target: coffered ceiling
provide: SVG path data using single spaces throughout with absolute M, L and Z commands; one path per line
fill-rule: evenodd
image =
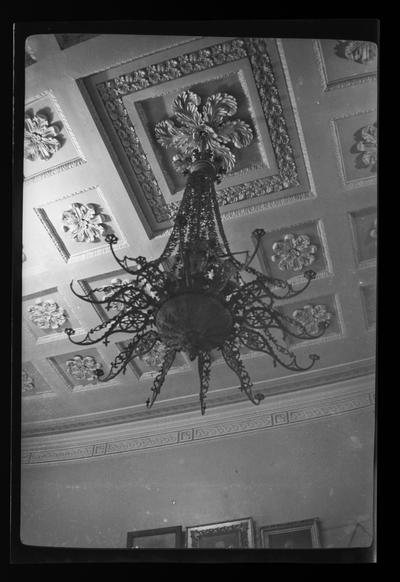
M 243 351 L 243 360 L 255 385 L 265 396 L 309 388 L 374 372 L 377 223 L 376 168 L 377 58 L 375 45 L 334 40 L 185 37 L 125 35 L 46 35 L 29 36 L 26 48 L 26 114 L 42 145 L 33 147 L 24 161 L 23 217 L 22 378 L 22 435 L 36 436 L 171 415 L 199 409 L 197 367 L 182 354 L 177 359 L 151 412 L 144 407 L 157 368 L 157 355 L 132 363 L 126 374 L 106 383 L 97 382 L 93 370 L 101 366 L 105 372 L 128 338 L 122 335 L 109 345 L 73 346 L 62 330 L 75 327 L 77 338 L 107 318 L 107 313 L 79 300 L 70 290 L 70 281 L 86 292 L 118 278 L 129 278 L 113 259 L 104 238 L 107 233 L 117 234 L 119 255 L 156 257 L 163 247 L 185 184 L 173 170 L 169 153 L 163 152 L 153 136 L 155 123 L 170 116 L 172 101 L 182 90 L 191 89 L 203 99 L 216 92 L 227 92 L 238 100 L 238 115 L 252 127 L 255 137 L 252 145 L 238 154 L 236 167 L 217 188 L 224 225 L 233 251 L 251 252 L 255 246 L 250 233 L 257 227 L 267 231 L 254 265 L 261 271 L 300 285 L 309 265 L 318 275 L 300 300 L 282 303 L 281 309 L 291 315 L 295 312 L 312 326 L 317 316 L 328 318 L 329 325 L 322 339 L 292 345 L 304 362 L 310 352 L 321 356 L 312 371 L 297 374 L 274 366 L 266 355 Z M 234 375 L 215 353 L 207 409 L 243 400 Z M 296 246 L 299 234 L 307 236 L 300 263 L 289 260 L 288 245 Z

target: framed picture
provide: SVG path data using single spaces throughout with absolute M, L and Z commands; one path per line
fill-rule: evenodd
M 254 530 L 252 518 L 246 518 L 238 520 L 188 527 L 186 534 L 187 548 L 210 549 L 226 549 L 249 548 L 254 548 Z
M 306 520 L 281 524 L 277 524 L 269 526 L 262 526 L 259 531 L 260 537 L 260 546 L 263 548 L 278 549 L 300 549 L 319 548 L 320 544 L 318 526 L 318 519 Z
M 176 526 L 174 527 L 128 532 L 127 537 L 127 547 L 133 549 L 170 549 L 183 547 L 183 532 L 181 526 Z

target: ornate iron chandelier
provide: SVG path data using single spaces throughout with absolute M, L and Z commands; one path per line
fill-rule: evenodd
M 231 119 L 238 110 L 234 96 L 218 93 L 208 98 L 200 110 L 201 102 L 199 96 L 188 90 L 176 97 L 173 107 L 174 118 L 157 123 L 154 134 L 162 146 L 174 148 L 178 153 L 171 159 L 175 169 L 187 176 L 186 187 L 165 248 L 156 260 L 148 260 L 142 256 L 118 258 L 113 248 L 118 239 L 112 234 L 105 237 L 119 266 L 132 277 L 128 282 L 119 280 L 83 295 L 71 288 L 75 295 L 92 304 L 103 304 L 107 311 L 113 310 L 116 314 L 90 330 L 81 341 L 73 341 L 74 329 L 65 329 L 70 340 L 77 345 L 92 345 L 101 341 L 108 346 L 110 336 L 119 333 L 131 334 L 132 338 L 127 345 L 115 358 L 107 375 L 98 369 L 98 380 L 105 382 L 126 371 L 128 362 L 162 346 L 162 362 L 145 405 L 152 407 L 178 352 L 184 351 L 191 361 L 198 359 L 201 414 L 205 412 L 213 350 L 219 350 L 227 364 L 239 378 L 241 391 L 257 406 L 265 396 L 253 393 L 251 380 L 241 360 L 240 350 L 242 346 L 268 354 L 276 367 L 277 363 L 295 372 L 309 370 L 319 358 L 316 354 L 309 355 L 310 362 L 301 367 L 287 343 L 287 338 L 314 339 L 324 333 L 327 324 L 323 322 L 311 333 L 297 320 L 286 315 L 275 305 L 276 301 L 295 297 L 304 291 L 316 276 L 312 270 L 304 272 L 305 284 L 296 290 L 288 282 L 265 275 L 250 266 L 256 254 L 265 231 L 257 228 L 253 233 L 256 242 L 254 251 L 245 262 L 239 261 L 231 250 L 223 228 L 215 186 L 235 165 L 235 156 L 230 147 L 238 149 L 249 145 L 253 138 L 252 128 L 244 121 Z M 95 298 L 95 292 L 106 293 L 102 299 Z

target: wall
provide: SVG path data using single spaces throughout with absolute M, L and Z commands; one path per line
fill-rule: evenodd
M 252 516 L 258 526 L 319 517 L 323 547 L 332 547 L 368 546 L 372 540 L 365 530 L 372 532 L 372 511 L 374 416 L 373 409 L 369 408 L 290 426 L 158 450 L 129 453 L 89 460 L 27 467 L 22 471 L 21 538 L 24 544 L 64 547 L 125 548 L 127 531 L 180 525 L 184 527 Z M 354 533 L 356 521 L 362 523 Z

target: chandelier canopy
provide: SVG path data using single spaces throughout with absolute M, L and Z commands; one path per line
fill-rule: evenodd
M 110 233 L 105 238 L 118 265 L 132 277 L 129 281 L 114 280 L 113 284 L 95 289 L 85 295 L 79 294 L 70 286 L 75 295 L 92 304 L 103 304 L 106 310 L 116 312 L 110 319 L 93 328 L 79 341 L 72 339 L 76 331 L 70 328 L 65 330 L 70 340 L 79 345 L 108 344 L 111 334 L 124 333 L 131 335 L 129 343 L 114 359 L 107 375 L 98 369 L 98 380 L 105 382 L 126 371 L 128 363 L 162 346 L 162 361 L 146 404 L 148 408 L 152 407 L 178 352 L 185 352 L 192 361 L 197 359 L 200 382 L 200 412 L 205 413 L 213 350 L 219 350 L 226 363 L 238 376 L 241 390 L 257 406 L 265 396 L 253 393 L 251 380 L 241 360 L 240 351 L 242 346 L 270 355 L 275 366 L 279 364 L 292 371 L 304 371 L 310 369 L 319 357 L 311 353 L 308 364 L 301 366 L 287 344 L 287 338 L 314 339 L 325 333 L 326 322 L 322 321 L 312 333 L 299 321 L 284 314 L 275 304 L 279 301 L 298 296 L 316 276 L 312 270 L 304 272 L 305 284 L 295 290 L 289 282 L 267 276 L 250 266 L 265 233 L 263 229 L 254 229 L 255 249 L 245 262 L 239 261 L 231 250 L 223 228 L 215 186 L 235 165 L 235 155 L 230 148 L 239 149 L 249 145 L 253 138 L 253 131 L 246 122 L 231 119 L 237 111 L 236 99 L 230 95 L 218 93 L 207 98 L 202 108 L 200 96 L 186 90 L 176 98 L 173 106 L 174 118 L 157 123 L 154 134 L 162 146 L 177 150 L 171 161 L 177 171 L 187 175 L 186 187 L 165 248 L 157 259 L 149 260 L 141 256 L 118 258 L 113 250 L 118 238 Z M 106 293 L 101 300 L 95 297 L 95 292 Z

